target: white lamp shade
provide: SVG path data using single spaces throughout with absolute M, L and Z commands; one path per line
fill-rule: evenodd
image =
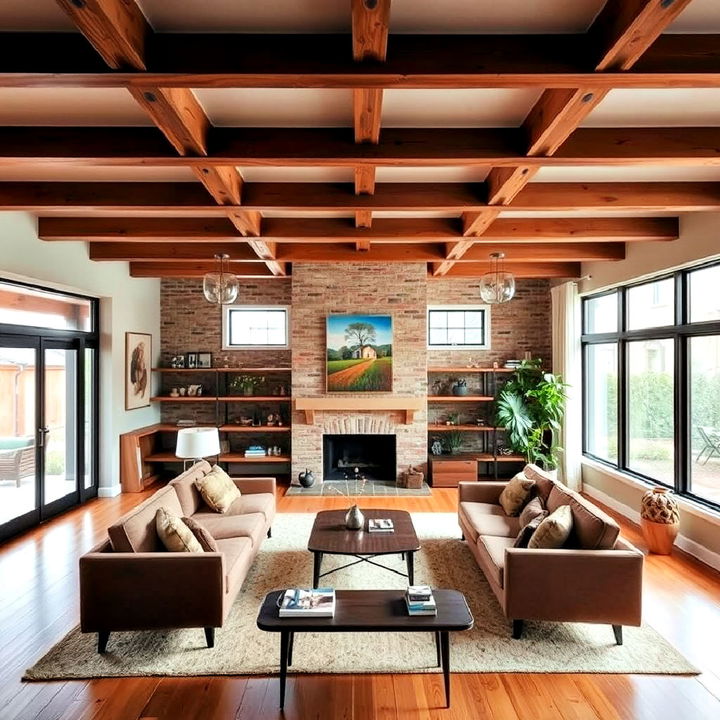
M 220 446 L 218 429 L 213 427 L 192 427 L 178 430 L 176 449 L 175 453 L 177 457 L 187 459 L 199 459 L 220 454 Z

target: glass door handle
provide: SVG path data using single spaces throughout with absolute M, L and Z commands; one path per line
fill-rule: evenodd
M 48 427 L 42 427 L 38 429 L 38 443 L 39 447 L 44 447 L 46 435 L 51 431 Z

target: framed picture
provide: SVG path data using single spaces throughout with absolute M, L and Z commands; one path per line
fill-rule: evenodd
M 327 316 L 326 335 L 326 387 L 328 392 L 388 392 L 392 390 L 393 371 L 392 324 L 392 315 L 380 315 L 349 314 Z
M 125 377 L 125 410 L 131 410 L 149 406 L 151 385 L 150 378 L 150 367 L 152 360 L 152 334 L 126 332 Z
M 186 368 L 193 369 L 198 367 L 198 352 L 187 352 L 186 355 Z
M 197 368 L 212 368 L 212 352 L 197 352 Z

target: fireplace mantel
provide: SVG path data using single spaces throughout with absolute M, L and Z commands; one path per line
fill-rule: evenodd
M 315 424 L 315 411 L 366 412 L 370 411 L 379 412 L 404 412 L 404 424 L 412 424 L 415 412 L 423 410 L 425 406 L 425 398 L 411 397 L 344 397 L 319 397 L 295 398 L 295 409 L 304 411 L 307 424 Z

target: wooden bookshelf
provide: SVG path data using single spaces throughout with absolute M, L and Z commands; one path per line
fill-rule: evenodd
M 428 396 L 427 398 L 428 402 L 491 402 L 495 400 L 494 396 L 473 396 L 469 395 L 463 396 L 457 396 L 453 395 L 451 396 Z
M 428 432 L 449 432 L 453 431 L 468 432 L 491 432 L 504 430 L 503 429 L 490 426 L 484 426 L 468 424 L 457 425 L 437 424 L 428 424 Z
M 264 456 L 248 458 L 242 453 L 222 453 L 216 458 L 221 462 L 244 463 L 286 463 L 290 462 L 290 457 L 285 455 L 277 456 Z M 177 457 L 172 451 L 164 451 L 150 454 L 144 458 L 145 462 L 154 463 L 184 463 L 183 459 Z

